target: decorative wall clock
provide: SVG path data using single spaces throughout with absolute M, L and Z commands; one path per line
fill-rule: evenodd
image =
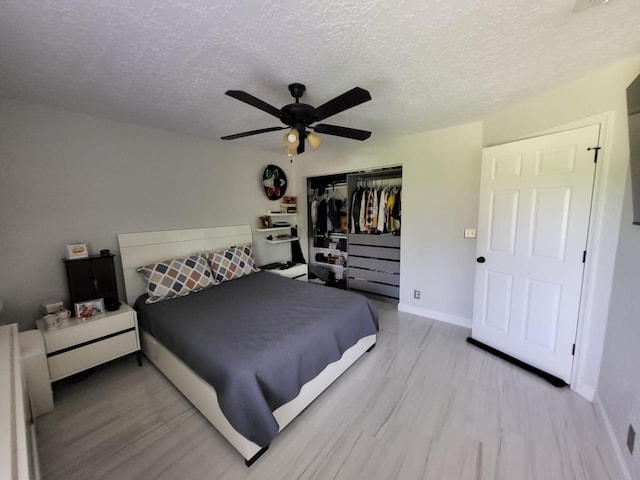
M 278 200 L 285 194 L 287 185 L 287 179 L 285 173 L 280 167 L 270 164 L 265 169 L 263 175 L 263 181 L 262 183 L 267 197 L 271 200 Z

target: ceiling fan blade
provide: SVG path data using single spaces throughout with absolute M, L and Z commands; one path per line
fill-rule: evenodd
M 321 133 L 353 139 L 363 141 L 367 139 L 371 136 L 371 132 L 369 131 L 362 130 L 339 126 L 324 124 L 320 124 L 308 128 L 312 128 L 316 133 Z
M 356 87 L 352 89 L 318 107 L 315 109 L 316 117 L 315 121 L 320 121 L 341 112 L 365 102 L 371 100 L 371 96 L 368 91 L 359 87 Z
M 282 120 L 284 114 L 281 110 L 269 104 L 246 92 L 238 90 L 229 90 L 224 93 L 231 97 L 246 103 L 250 105 L 274 116 Z
M 269 132 L 274 131 L 290 128 L 286 126 L 281 127 L 272 127 L 255 130 L 239 133 L 221 137 L 221 139 L 226 140 L 231 140 L 248 136 Z

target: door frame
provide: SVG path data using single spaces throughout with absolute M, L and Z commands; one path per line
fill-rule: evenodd
M 619 232 L 619 222 L 622 209 L 624 191 L 616 195 L 610 191 L 616 185 L 610 185 L 613 167 L 612 160 L 614 122 L 615 112 L 608 111 L 512 140 L 517 141 L 592 125 L 599 124 L 600 128 L 598 163 L 595 175 L 588 235 L 587 250 L 576 336 L 576 349 L 571 377 L 570 388 L 587 400 L 592 402 L 595 395 L 601 364 L 615 259 L 615 253 Z M 605 206 L 607 211 L 614 213 L 607 216 L 605 212 Z

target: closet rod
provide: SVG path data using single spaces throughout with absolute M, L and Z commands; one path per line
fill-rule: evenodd
M 402 186 L 402 178 L 401 177 L 397 178 L 389 178 L 377 179 L 357 178 L 357 186 L 359 187 L 363 186 L 366 187 L 373 186 L 371 187 L 382 186 Z

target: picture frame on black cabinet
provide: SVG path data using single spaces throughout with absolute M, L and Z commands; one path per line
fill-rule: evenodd
M 66 244 L 66 259 L 76 259 L 85 258 L 89 257 L 86 243 L 76 243 L 72 244 Z

